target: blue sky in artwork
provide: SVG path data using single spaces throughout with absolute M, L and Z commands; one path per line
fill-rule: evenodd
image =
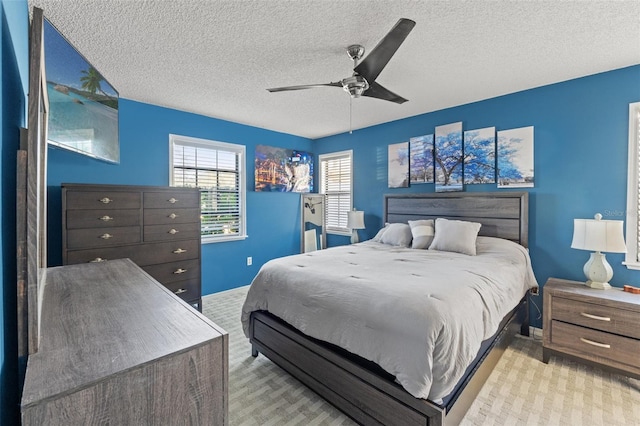
M 51 81 L 60 84 L 82 90 L 82 84 L 80 79 L 83 75 L 81 70 L 88 70 L 91 66 L 85 58 L 57 31 L 49 21 L 45 19 L 44 22 L 45 56 L 45 64 L 47 81 Z M 110 96 L 119 97 L 114 88 L 105 80 L 100 82 L 100 86 L 103 92 Z

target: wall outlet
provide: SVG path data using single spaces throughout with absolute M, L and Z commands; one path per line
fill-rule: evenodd
M 246 260 L 247 266 L 251 266 L 252 264 L 252 257 L 247 257 L 247 262 Z

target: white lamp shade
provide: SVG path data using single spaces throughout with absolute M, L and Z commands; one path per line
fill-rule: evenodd
M 347 228 L 352 229 L 365 229 L 364 218 L 364 211 L 359 211 L 354 210 L 348 212 L 347 219 Z
M 623 221 L 609 220 L 601 220 L 601 215 L 597 214 L 595 219 L 574 219 L 574 232 L 571 247 L 577 249 L 603 252 L 620 253 L 626 253 L 626 247 L 623 234 Z

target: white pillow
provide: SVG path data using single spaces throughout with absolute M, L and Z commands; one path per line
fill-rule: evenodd
M 435 235 L 429 249 L 454 252 L 470 255 L 476 255 L 476 241 L 478 233 L 481 227 L 480 223 L 471 222 L 438 218 L 435 222 Z
M 371 241 L 376 242 L 380 242 L 381 238 L 383 234 L 386 230 L 389 224 L 387 222 L 384 227 L 380 229 L 377 233 L 372 239 Z
M 384 232 L 381 237 L 380 242 L 386 244 L 395 246 L 408 247 L 411 245 L 412 237 L 411 230 L 408 224 L 402 223 L 392 223 L 386 227 Z
M 435 231 L 434 219 L 430 219 L 428 220 L 422 220 L 408 221 L 411 230 L 412 236 L 412 244 L 411 248 L 416 249 L 428 249 L 433 240 Z

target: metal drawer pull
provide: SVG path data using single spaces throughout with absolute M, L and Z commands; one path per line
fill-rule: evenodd
M 176 203 L 178 200 L 174 198 L 172 198 L 167 201 L 170 202 L 172 204 Z
M 174 249 L 173 253 L 178 254 L 184 253 L 188 251 L 185 249 L 179 248 L 175 250 Z
M 113 220 L 113 218 L 107 215 L 100 217 L 100 220 L 105 221 L 105 222 Z
M 593 341 L 584 338 L 580 338 L 581 341 L 588 344 L 599 347 L 608 349 L 612 346 L 610 344 L 606 344 Z
M 179 216 L 174 213 L 172 213 L 168 216 L 170 219 L 174 219 L 178 217 Z
M 106 233 L 102 235 L 101 234 L 100 238 L 105 239 L 105 240 L 114 237 L 110 234 Z
M 167 232 L 171 234 L 173 235 L 179 232 L 179 231 L 173 228 L 169 231 Z
M 610 317 L 606 317 L 598 316 L 582 312 L 581 311 L 580 315 L 591 319 L 603 321 L 611 321 L 611 319 Z
M 107 259 L 104 259 L 100 257 L 98 257 L 90 261 L 90 263 L 97 263 L 107 261 Z
M 99 200 L 99 201 L 103 203 L 103 204 L 107 204 L 113 201 L 113 200 L 106 197 L 103 198 Z
M 182 274 L 188 271 L 185 269 L 180 268 L 178 269 L 177 270 L 172 273 L 174 274 Z
M 181 288 L 177 290 L 173 293 L 177 295 L 187 292 L 187 290 L 182 288 Z

